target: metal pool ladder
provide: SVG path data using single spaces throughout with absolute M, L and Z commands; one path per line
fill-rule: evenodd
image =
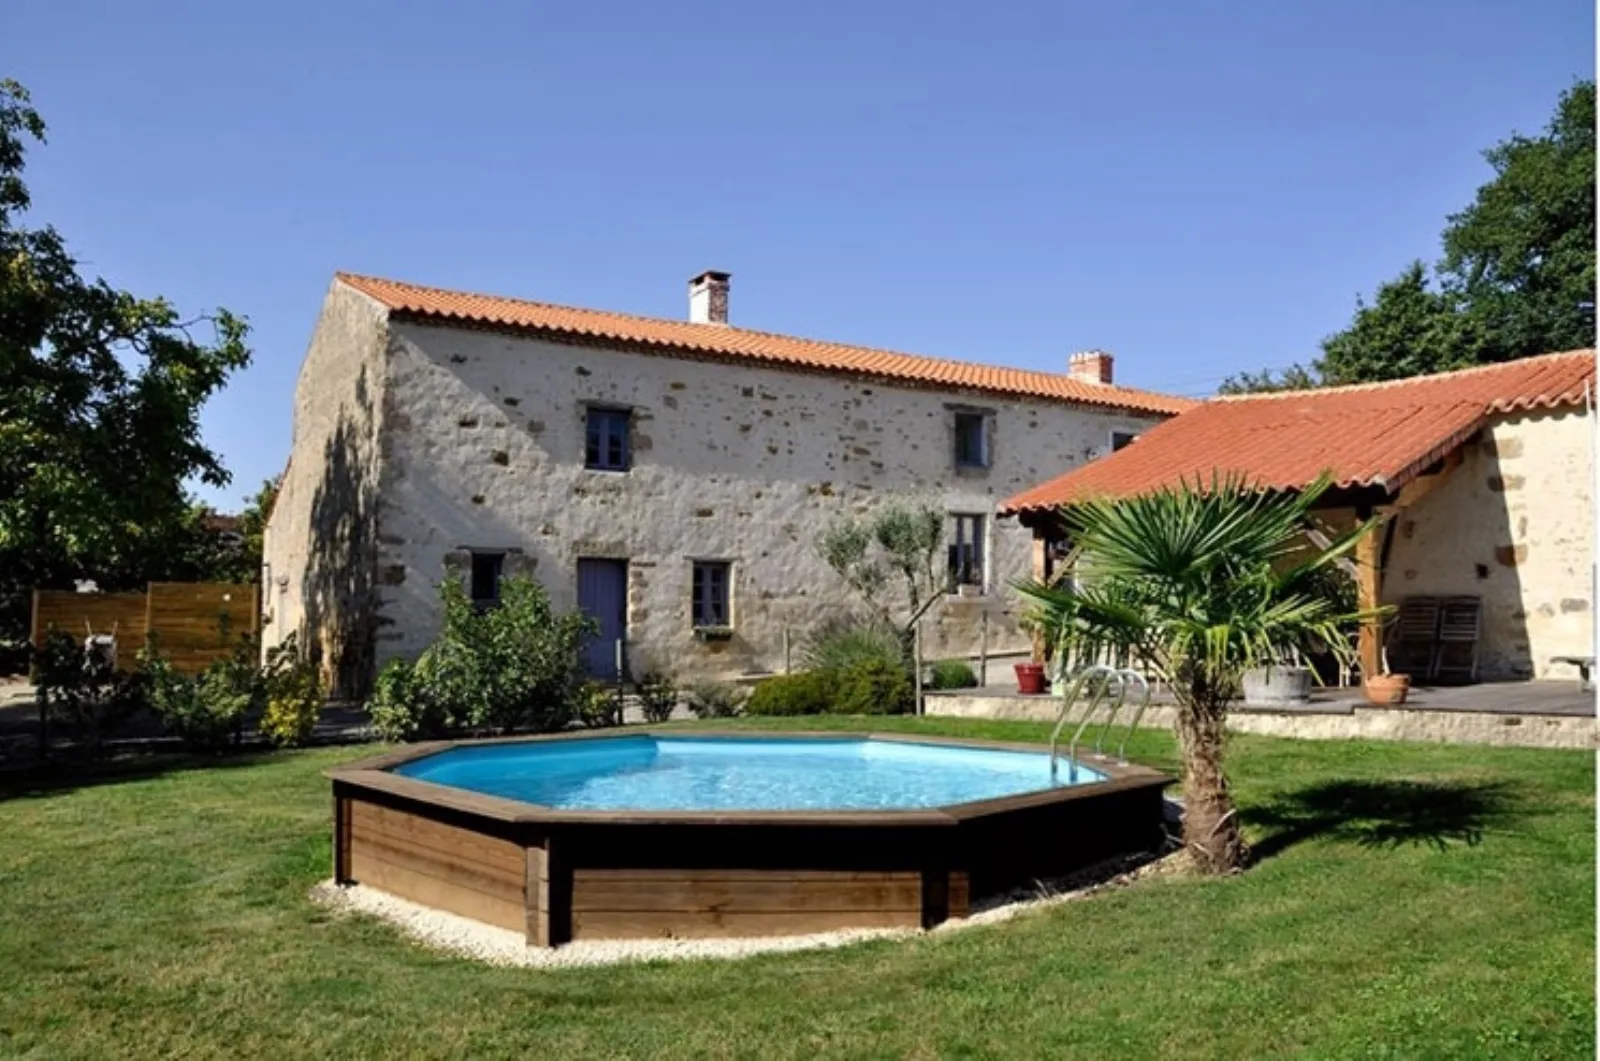
M 1094 757 L 1103 761 L 1106 757 L 1102 750 L 1107 732 L 1111 730 L 1127 699 L 1130 685 L 1138 685 L 1141 695 L 1119 743 L 1116 758 L 1119 763 L 1125 763 L 1125 749 L 1128 738 L 1137 726 L 1151 700 L 1151 687 L 1146 678 L 1136 670 L 1096 664 L 1082 669 L 1066 688 L 1050 740 L 1050 767 L 1052 785 L 1058 781 L 1061 733 L 1070 720 L 1085 686 L 1089 685 L 1089 695 L 1068 746 L 1069 783 L 1076 783 L 1078 770 L 1078 747 L 1085 731 L 1103 701 L 1115 697 L 1095 744 Z

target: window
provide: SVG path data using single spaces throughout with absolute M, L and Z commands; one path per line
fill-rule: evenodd
M 952 521 L 951 543 L 948 547 L 949 578 L 951 587 L 970 586 L 982 587 L 984 583 L 983 561 L 984 519 L 983 515 L 953 515 Z
M 1111 444 L 1113 452 L 1119 451 L 1125 448 L 1136 440 L 1137 434 L 1132 432 L 1120 431 L 1113 431 L 1111 434 Z
M 693 624 L 696 628 L 729 626 L 729 607 L 730 563 L 725 561 L 694 561 L 692 571 L 692 604 Z
M 986 416 L 977 412 L 957 412 L 954 417 L 955 466 L 959 468 L 987 468 L 989 463 L 987 447 Z
M 585 462 L 587 468 L 600 470 L 625 471 L 630 467 L 629 430 L 630 413 L 623 409 L 589 407 L 586 414 L 586 439 Z
M 492 607 L 498 603 L 500 596 L 500 585 L 505 555 L 503 552 L 476 552 L 471 553 L 470 596 L 474 605 L 481 610 Z

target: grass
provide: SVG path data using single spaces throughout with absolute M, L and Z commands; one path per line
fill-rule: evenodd
M 1594 762 L 1591 753 L 1376 743 L 1301 742 L 1239 736 L 1229 754 L 1248 833 L 1266 857 L 1245 875 L 1225 880 L 1159 879 L 1000 925 L 937 937 L 754 960 L 551 972 L 491 968 L 422 951 L 377 922 L 332 917 L 304 898 L 309 885 L 329 875 L 329 791 L 319 771 L 372 750 L 348 748 L 219 760 L 141 759 L 84 777 L 10 775 L 0 787 L 0 1055 L 35 1057 L 247 1056 L 664 1058 L 1395 1057 L 1594 1057 Z M 1040 740 L 1045 728 L 1028 723 L 828 719 L 828 725 Z M 1170 769 L 1174 748 L 1163 734 L 1140 734 L 1131 750 L 1139 760 Z M 764 728 L 816 728 L 817 720 L 765 720 Z

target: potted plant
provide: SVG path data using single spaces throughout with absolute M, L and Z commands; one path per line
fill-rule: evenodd
M 694 636 L 702 642 L 725 642 L 731 640 L 734 631 L 729 627 L 725 626 L 702 626 L 694 628 Z
M 1045 693 L 1045 669 L 1044 664 L 1031 661 L 1015 663 L 1014 667 L 1017 679 L 1019 693 L 1026 695 L 1037 695 Z
M 1311 668 L 1297 664 L 1279 662 L 1245 671 L 1241 680 L 1244 703 L 1250 706 L 1271 706 L 1304 704 L 1309 702 L 1313 675 Z
M 1362 685 L 1364 698 L 1371 704 L 1382 706 L 1396 706 L 1404 703 L 1408 695 L 1410 684 L 1410 675 L 1405 673 L 1394 673 L 1390 671 L 1386 646 L 1380 647 L 1381 667 L 1381 674 L 1364 677 Z

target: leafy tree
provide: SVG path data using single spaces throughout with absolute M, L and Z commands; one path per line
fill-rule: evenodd
M 929 504 L 908 505 L 891 502 L 865 517 L 842 517 L 829 526 L 818 540 L 818 551 L 825 561 L 846 581 L 881 618 L 901 631 L 902 642 L 908 646 L 915 624 L 948 588 L 947 577 L 937 560 L 944 543 L 945 513 Z M 892 587 L 898 585 L 907 610 L 896 620 Z
M 1091 500 L 1063 509 L 1063 517 L 1079 550 L 1076 579 L 1018 583 L 1017 588 L 1029 602 L 1029 621 L 1050 637 L 1057 658 L 1121 659 L 1142 663 L 1172 687 L 1179 708 L 1178 729 L 1185 801 L 1184 841 L 1202 872 L 1231 872 L 1244 866 L 1246 851 L 1224 768 L 1226 710 L 1247 670 L 1292 658 L 1294 653 L 1324 646 L 1346 659 L 1353 653 L 1345 633 L 1353 617 L 1325 589 L 1325 571 L 1372 528 L 1366 523 L 1327 547 L 1286 562 L 1303 544 L 1310 511 L 1330 483 L 1325 476 L 1297 495 L 1266 495 L 1236 480 L 1182 486 L 1132 498 Z
M 1420 260 L 1380 288 L 1371 304 L 1359 299 L 1352 325 L 1322 341 L 1322 356 L 1309 367 L 1294 365 L 1280 377 L 1270 371 L 1232 376 L 1218 389 L 1223 393 L 1281 390 L 1287 380 L 1298 386 L 1388 380 L 1594 345 L 1595 268 L 1595 83 L 1584 80 L 1562 94 L 1550 125 L 1540 137 L 1513 136 L 1483 153 L 1495 172 L 1466 209 L 1450 216 L 1442 237 L 1444 255 L 1431 278 Z
M 163 299 L 142 299 L 98 279 L 86 280 L 55 229 L 23 224 L 31 201 L 23 176 L 27 142 L 43 142 L 46 128 L 21 84 L 0 79 L 0 637 L 17 636 L 25 629 L 31 588 L 88 576 L 109 589 L 167 576 L 173 565 L 185 562 L 182 544 L 190 514 L 183 483 L 192 477 L 217 487 L 229 481 L 221 460 L 200 438 L 199 413 L 203 403 L 249 360 L 244 320 L 224 310 L 187 319 Z
M 1322 386 L 1322 381 L 1313 369 L 1296 364 L 1280 371 L 1265 369 L 1259 372 L 1243 372 L 1225 379 L 1218 387 L 1218 394 L 1233 395 L 1249 393 L 1276 392 L 1307 389 Z
M 1423 262 L 1415 261 L 1397 278 L 1380 286 L 1372 305 L 1359 300 L 1354 321 L 1347 330 L 1323 340 L 1323 358 L 1315 365 L 1321 379 L 1329 385 L 1405 378 L 1464 367 L 1474 363 L 1474 345 L 1469 340 L 1469 329 L 1455 307 L 1452 295 L 1432 288 Z
M 1496 361 L 1593 345 L 1596 272 L 1596 134 L 1595 83 L 1587 80 L 1564 92 L 1549 126 L 1541 137 L 1514 136 L 1484 152 L 1495 174 L 1466 209 L 1452 216 L 1443 235 L 1444 257 L 1438 269 L 1484 344 L 1477 360 Z

